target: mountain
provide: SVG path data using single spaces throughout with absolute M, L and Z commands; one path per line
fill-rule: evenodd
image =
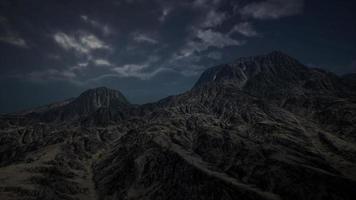
M 129 101 L 127 100 L 121 92 L 111 89 L 104 87 L 98 87 L 100 88 L 91 89 L 84 92 L 78 97 L 59 102 L 35 109 L 28 110 L 20 113 L 23 116 L 28 116 L 31 118 L 38 119 L 41 121 L 49 122 L 60 121 L 74 121 L 78 119 L 83 119 L 95 114 L 96 112 L 100 112 L 100 110 L 107 109 L 113 110 L 122 108 L 130 105 Z
M 67 106 L 74 110 L 79 116 L 91 114 L 101 108 L 107 108 L 113 106 L 128 105 L 129 103 L 127 99 L 118 91 L 110 89 L 104 87 L 100 87 L 100 88 L 93 89 L 86 91 L 83 93 Z
M 250 81 L 255 78 L 263 75 L 264 81 L 268 81 L 268 78 L 274 78 L 294 81 L 300 78 L 302 74 L 308 70 L 296 60 L 278 51 L 275 51 L 267 55 L 251 57 L 245 57 L 237 59 L 236 61 L 230 64 L 226 64 L 214 67 L 211 68 L 205 71 L 197 82 L 195 87 L 198 87 L 202 85 L 210 82 L 231 83 L 236 85 L 237 87 L 242 88 Z
M 239 59 L 233 63 L 214 67 L 209 69 L 204 72 L 194 87 L 199 87 L 205 84 L 213 83 L 216 84 L 230 84 L 254 95 L 262 97 L 285 96 L 288 94 L 293 95 L 299 94 L 322 93 L 326 93 L 341 94 L 344 89 L 340 79 L 331 73 L 325 72 L 319 69 L 312 69 L 308 68 L 295 59 L 279 51 L 275 51 L 267 55 L 244 58 Z
M 295 59 L 281 52 L 276 51 L 265 55 L 237 59 L 233 63 L 216 66 L 206 70 L 191 90 L 179 95 L 171 96 L 154 103 L 137 106 L 128 103 L 121 93 L 104 88 L 86 91 L 79 97 L 62 104 L 20 115 L 2 116 L 0 120 L 0 199 L 177 199 L 254 199 L 356 199 L 356 107 L 355 94 L 350 80 L 319 69 L 308 68 Z

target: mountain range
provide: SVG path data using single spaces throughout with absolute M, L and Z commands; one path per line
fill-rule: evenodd
M 118 91 L 103 87 L 86 91 L 76 98 L 21 112 L 0 116 L 0 199 L 67 199 L 112 200 L 116 199 L 173 200 L 187 199 L 198 200 L 226 200 L 235 199 L 258 200 L 276 199 L 297 200 L 301 199 L 320 200 L 328 199 L 349 200 L 356 199 L 356 74 L 341 76 L 320 69 L 307 67 L 297 60 L 277 50 L 264 55 L 240 58 L 231 63 L 209 68 L 203 73 L 192 89 L 182 94 L 168 97 L 154 103 L 139 105 L 132 104 Z

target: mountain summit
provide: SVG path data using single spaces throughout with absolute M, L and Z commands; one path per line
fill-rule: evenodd
M 262 76 L 266 78 L 287 78 L 296 79 L 298 75 L 302 73 L 307 71 L 306 67 L 304 66 L 295 59 L 279 51 L 274 51 L 270 53 L 262 56 L 244 57 L 238 59 L 234 62 L 230 64 L 226 64 L 213 67 L 205 71 L 197 82 L 195 87 L 198 87 L 207 83 L 211 82 L 230 83 L 234 83 L 237 87 L 243 88 L 248 81 L 257 77 Z
M 90 89 L 85 91 L 76 98 L 74 98 L 35 109 L 30 110 L 23 112 L 23 114 L 44 120 L 48 122 L 55 121 L 71 120 L 78 119 L 82 119 L 94 114 L 98 111 L 104 109 L 109 109 L 114 110 L 131 105 L 122 93 L 116 90 L 111 89 L 104 87 L 97 87 L 99 88 Z
M 68 105 L 70 107 L 75 110 L 80 115 L 86 115 L 91 113 L 94 112 L 100 108 L 107 108 L 112 106 L 125 105 L 129 104 L 128 100 L 119 91 L 111 89 L 104 87 L 98 87 L 100 88 L 91 89 L 84 92 L 81 95 Z
M 221 65 L 210 68 L 203 73 L 193 88 L 197 88 L 205 85 L 214 84 L 232 85 L 251 94 L 262 97 L 268 97 L 284 95 L 290 94 L 288 95 L 319 93 L 335 93 L 342 94 L 344 85 L 341 80 L 333 74 L 317 69 L 308 68 L 297 60 L 286 54 L 279 51 L 274 51 L 265 55 L 239 58 L 233 63 Z

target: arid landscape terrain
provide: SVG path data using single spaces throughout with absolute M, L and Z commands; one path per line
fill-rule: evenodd
M 171 200 L 216 200 L 242 199 L 247 200 L 267 199 L 306 200 L 323 200 L 327 199 L 356 200 L 356 75 L 339 76 L 320 69 L 307 67 L 297 60 L 279 51 L 275 51 L 265 55 L 240 58 L 231 63 L 208 68 L 189 91 L 151 103 L 141 105 L 131 104 L 121 92 L 103 87 L 85 91 L 79 97 L 20 112 L 0 116 L 0 199 L 47 200 L 112 200 L 116 199 Z

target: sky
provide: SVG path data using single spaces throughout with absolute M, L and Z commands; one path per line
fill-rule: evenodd
M 356 71 L 356 2 L 351 0 L 203 0 L 55 0 L 0 0 L 0 113 L 7 113 L 39 106 L 77 96 L 86 89 L 104 86 L 119 90 L 133 103 L 139 104 L 156 101 L 162 98 L 189 90 L 205 69 L 218 64 L 229 63 L 240 57 L 264 54 L 274 50 L 280 50 L 298 59 L 307 66 L 321 68 L 340 75 Z

